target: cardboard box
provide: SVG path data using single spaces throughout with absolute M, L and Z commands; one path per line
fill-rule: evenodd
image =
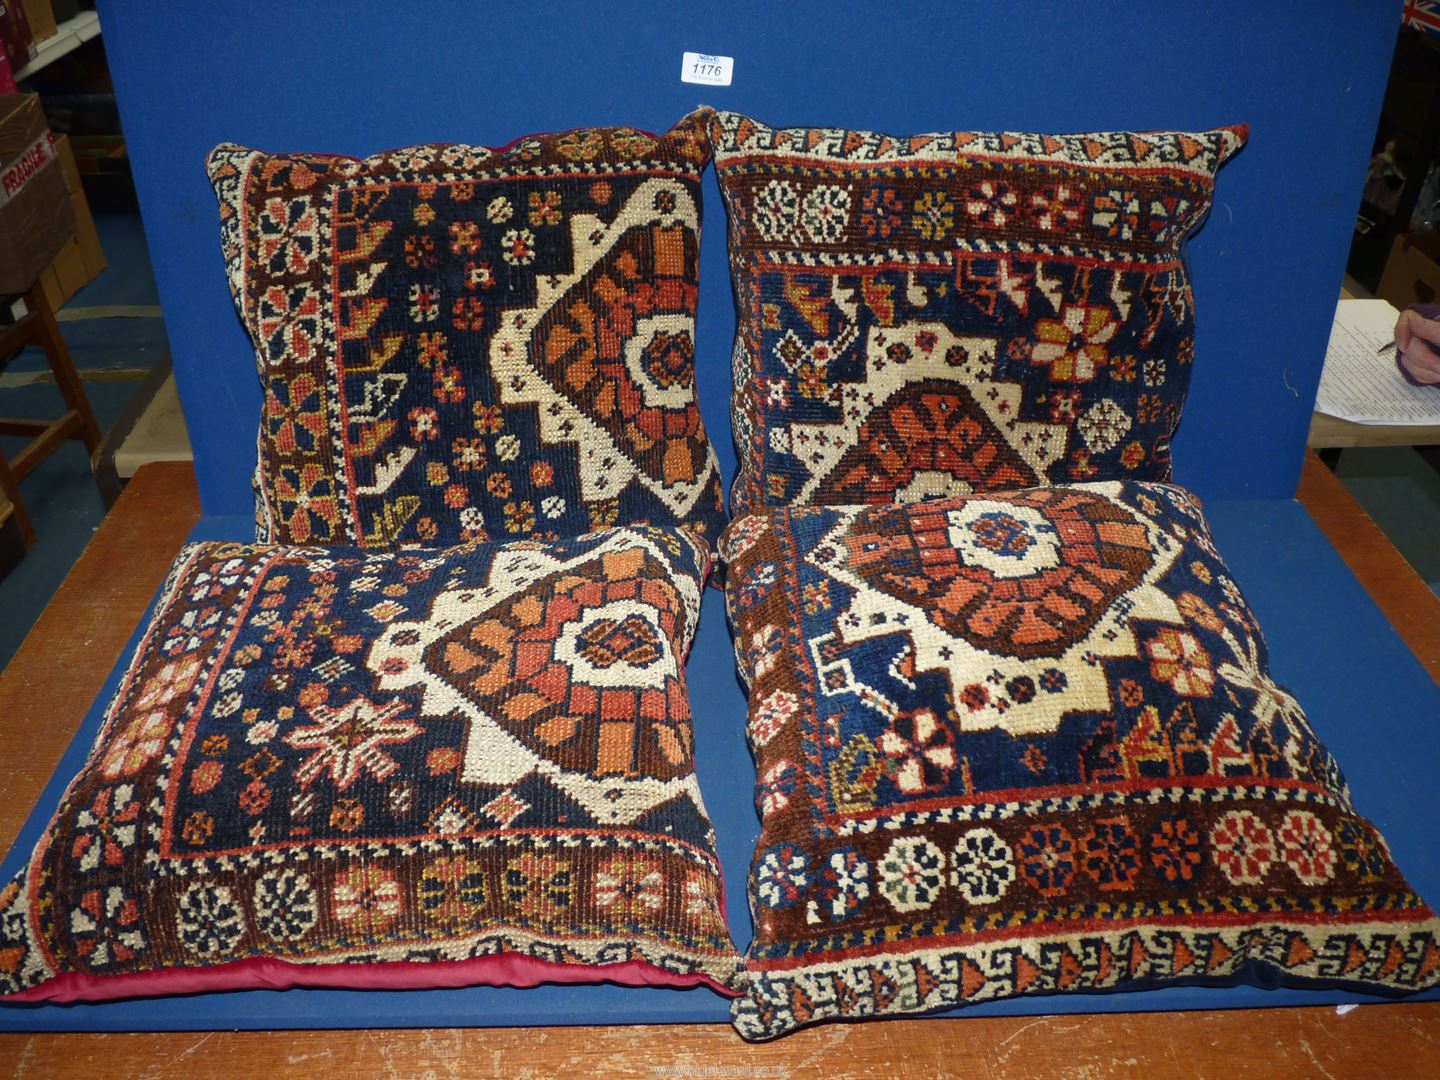
M 56 35 L 58 31 L 56 16 L 50 0 L 20 0 L 20 4 L 26 16 L 34 42 L 38 44 Z
M 6 55 L 12 72 L 19 72 L 36 54 L 37 49 L 25 11 L 19 0 L 0 0 L 0 48 Z
M 1376 293 L 1377 297 L 1388 301 L 1401 310 L 1417 304 L 1433 303 L 1440 299 L 1440 265 L 1423 250 L 1421 245 L 1408 235 L 1403 234 L 1396 236 Z
M 70 195 L 71 208 L 75 219 L 75 239 L 83 257 L 86 273 L 86 282 L 92 280 L 107 267 L 107 263 L 93 219 L 84 192 L 80 191 Z
M 53 141 L 67 192 L 72 195 L 82 191 L 81 175 L 70 139 L 66 134 L 54 134 Z
M 61 165 L 36 95 L 0 95 L 0 293 L 26 291 L 36 280 L 75 233 L 74 216 Z
M 78 245 L 84 263 L 85 275 L 82 285 L 92 280 L 105 268 L 107 264 L 83 187 L 80 173 L 70 140 L 67 135 L 61 134 L 53 137 L 58 160 L 67 190 L 75 222 L 75 240 Z
M 78 242 L 72 238 L 66 242 L 49 266 L 40 275 L 39 281 L 52 310 L 58 310 L 67 302 L 89 281 L 83 253 Z
M 74 221 L 74 237 L 63 246 L 40 277 L 41 285 L 52 308 L 57 310 L 71 299 L 79 289 L 97 276 L 107 264 L 81 182 L 80 172 L 68 137 L 62 134 L 54 137 L 57 162 L 66 189 Z

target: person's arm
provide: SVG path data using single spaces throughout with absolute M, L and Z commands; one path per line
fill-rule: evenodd
M 1440 304 L 1416 305 L 1401 313 L 1395 328 L 1397 351 L 1396 363 L 1400 373 L 1411 385 L 1427 385 L 1440 384 Z

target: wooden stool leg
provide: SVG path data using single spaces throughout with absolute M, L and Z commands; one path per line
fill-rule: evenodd
M 59 388 L 68 406 L 79 414 L 81 439 L 92 458 L 99 449 L 102 437 L 82 384 L 51 308 L 38 282 L 24 296 L 26 306 L 39 319 L 41 342 Z
M 0 491 L 9 502 L 23 541 L 28 548 L 36 543 L 37 535 L 27 511 L 21 499 L 18 483 L 5 458 L 3 452 L 0 452 Z

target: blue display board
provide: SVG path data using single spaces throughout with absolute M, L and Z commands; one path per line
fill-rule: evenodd
M 1440 694 L 1299 506 L 1290 502 L 1398 21 L 1398 6 L 1337 0 L 1304 8 L 1243 2 L 1066 4 L 573 3 L 523 4 L 185 3 L 101 3 L 102 20 L 190 432 L 206 516 L 197 537 L 245 537 L 260 397 L 252 355 L 224 282 L 214 201 L 201 166 L 206 150 L 225 139 L 268 149 L 362 153 L 429 140 L 502 144 L 519 134 L 602 123 L 662 129 L 702 101 L 782 124 L 834 124 L 904 132 L 961 128 L 1044 130 L 1198 128 L 1243 121 L 1252 125 L 1252 145 L 1222 171 L 1213 215 L 1190 248 L 1198 321 L 1193 391 L 1175 447 L 1177 478 L 1205 496 L 1218 542 L 1267 630 L 1275 676 L 1305 702 L 1315 727 L 1345 765 L 1357 806 L 1387 833 L 1396 859 L 1421 894 L 1440 902 L 1440 858 L 1431 823 L 1439 818 Z M 724 1020 L 727 1004 L 711 991 L 642 990 L 606 986 L 406 992 L 252 992 L 97 1005 L 0 1008 L 0 1030 L 407 1026 Z M 751 801 L 753 768 L 741 737 L 744 710 L 718 594 L 709 594 L 689 673 L 696 710 L 698 772 L 726 865 L 730 920 L 742 947 L 750 936 L 743 881 L 758 824 Z M 728 433 L 729 351 L 734 325 L 719 194 L 709 176 L 698 337 L 702 408 L 728 478 L 735 465 Z M 1302 1004 L 1367 999 L 1338 992 L 1187 987 L 1146 993 L 1018 999 L 975 1006 L 966 1015 Z M 109 689 L 104 691 L 0 873 L 17 869 L 93 739 Z M 683 50 L 734 56 L 734 85 L 703 88 L 679 82 Z

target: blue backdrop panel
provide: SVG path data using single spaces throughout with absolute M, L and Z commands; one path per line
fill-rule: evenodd
M 259 396 L 251 352 L 226 290 L 218 242 L 216 206 L 200 165 L 206 151 L 223 139 L 271 149 L 360 153 L 431 140 L 501 144 L 527 132 L 622 122 L 661 131 L 701 101 L 749 112 L 772 124 L 829 124 L 907 132 L 963 128 L 1059 131 L 1206 127 L 1245 120 L 1252 125 L 1251 147 L 1222 171 L 1214 212 L 1191 247 L 1198 322 L 1193 391 L 1175 447 L 1177 477 L 1204 495 L 1287 498 L 1292 493 L 1398 22 L 1398 3 L 1323 0 L 1303 7 L 1242 1 L 1120 0 L 1110 3 L 855 3 L 743 0 L 707 4 L 552 0 L 549 4 L 332 2 L 148 0 L 144 3 L 101 3 L 101 15 L 207 514 L 248 514 Z M 735 320 L 724 253 L 723 214 L 712 174 L 705 184 L 709 226 L 702 256 L 698 340 L 702 407 L 728 477 L 735 463 L 728 434 L 729 350 Z M 734 85 L 702 88 L 678 81 L 684 49 L 734 56 Z
M 1248 595 L 1271 648 L 1273 673 L 1307 708 L 1312 724 L 1343 765 L 1358 809 L 1383 829 L 1398 864 L 1421 896 L 1440 902 L 1440 850 L 1434 842 L 1433 823 L 1440 819 L 1440 786 L 1432 782 L 1440 763 L 1440 689 L 1413 658 L 1303 510 L 1292 501 L 1211 501 L 1207 508 L 1218 546 Z M 710 990 L 638 989 L 604 985 L 390 992 L 321 990 L 255 991 L 71 1006 L 0 1006 L 0 1030 L 179 1030 L 629 1023 L 726 1021 L 727 1001 Z M 734 672 L 721 595 L 709 590 L 688 669 L 697 733 L 697 768 L 704 799 L 714 821 L 725 871 L 728 915 L 737 943 L 743 948 L 752 932 L 743 889 L 759 824 L 752 802 L 753 766 L 743 740 L 744 698 Z M 968 1007 L 963 1015 L 1028 1015 L 1041 1013 L 1226 1008 L 1380 1000 L 1366 995 L 1335 991 L 1191 986 L 1144 992 L 1019 998 Z M 0 865 L 0 882 L 18 872 L 92 743 L 124 667 L 121 661 L 90 712 L 12 850 Z M 245 538 L 248 517 L 202 520 L 194 538 Z

